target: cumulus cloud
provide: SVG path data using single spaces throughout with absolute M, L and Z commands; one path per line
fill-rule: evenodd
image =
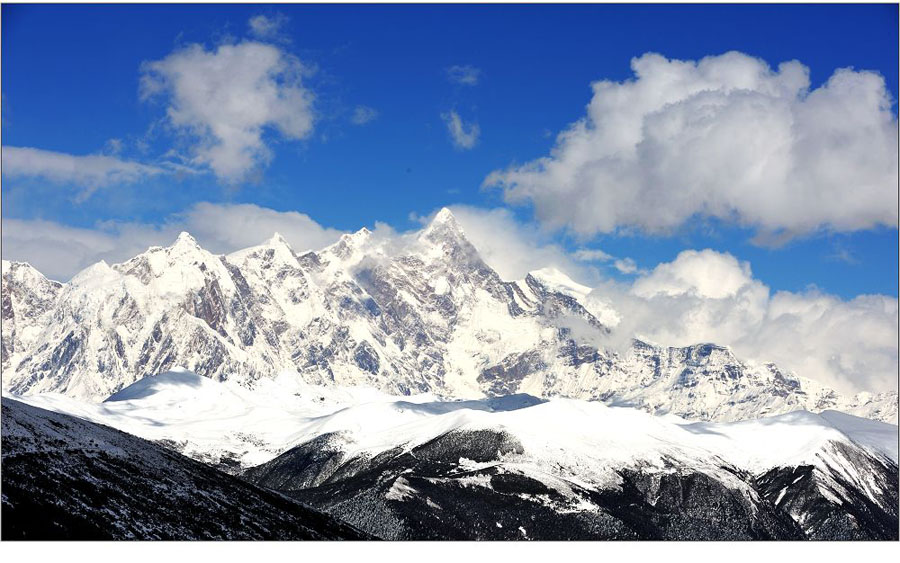
M 273 154 L 264 140 L 264 132 L 277 131 L 285 139 L 300 140 L 312 133 L 315 118 L 312 92 L 301 83 L 307 69 L 297 58 L 273 45 L 250 41 L 235 44 L 226 44 L 209 51 L 200 45 L 193 44 L 176 51 L 160 60 L 143 63 L 140 87 L 142 100 L 160 96 L 167 101 L 167 120 L 172 127 L 193 141 L 193 162 L 197 165 L 207 166 L 222 180 L 232 184 L 241 182 L 271 159 Z
M 170 245 L 181 231 L 189 231 L 205 249 L 215 253 L 226 253 L 262 243 L 276 232 L 280 233 L 297 252 L 321 248 L 336 241 L 342 232 L 321 226 L 305 214 L 293 211 L 283 212 L 248 204 L 216 204 L 200 202 L 180 213 L 172 215 L 159 224 L 132 222 L 100 222 L 92 228 L 73 227 L 50 221 L 36 220 L 3 219 L 3 259 L 28 262 L 50 278 L 65 281 L 84 268 L 102 259 L 112 263 L 124 261 L 154 245 Z
M 358 105 L 354 109 L 353 113 L 351 117 L 351 122 L 355 125 L 364 125 L 376 119 L 379 115 L 378 111 L 370 107 L 362 105 Z
M 473 122 L 467 123 L 462 120 L 456 111 L 449 111 L 451 112 L 441 114 L 455 147 L 464 150 L 472 149 L 477 142 L 480 134 L 480 128 L 477 122 Z
M 280 37 L 284 26 L 288 20 L 287 16 L 281 13 L 277 13 L 270 16 L 260 14 L 252 17 L 248 20 L 248 24 L 251 34 L 261 39 L 271 39 Z
M 631 61 L 634 78 L 620 82 L 604 80 L 593 83 L 593 95 L 584 117 L 559 134 L 549 156 L 490 174 L 484 184 L 501 188 L 508 203 L 533 203 L 537 218 L 552 228 L 568 228 L 584 236 L 631 228 L 654 234 L 667 233 L 697 216 L 719 219 L 752 228 L 757 231 L 757 242 L 773 244 L 820 230 L 851 231 L 883 225 L 897 227 L 898 138 L 897 121 L 891 110 L 891 97 L 880 74 L 839 68 L 824 85 L 810 91 L 809 69 L 797 61 L 783 62 L 774 70 L 765 61 L 735 52 L 696 61 L 669 60 L 657 54 L 646 54 Z
M 27 177 L 40 178 L 54 183 L 77 186 L 82 189 L 82 197 L 85 197 L 98 188 L 113 185 L 121 185 L 134 183 L 149 177 L 165 173 L 165 169 L 106 155 L 76 155 L 26 147 L 2 146 L 2 174 L 8 178 Z
M 457 84 L 469 86 L 474 86 L 478 84 L 480 78 L 481 70 L 471 65 L 455 65 L 445 69 L 449 80 Z
M 717 298 L 732 297 L 751 280 L 750 264 L 746 262 L 739 262 L 736 258 L 729 254 L 706 249 L 701 251 L 687 250 L 680 253 L 674 262 L 659 264 L 652 272 L 635 281 L 632 291 L 637 295 L 649 298 L 660 294 L 672 296 L 692 293 L 708 298 Z
M 634 335 L 663 345 L 682 346 L 705 342 L 730 346 L 738 357 L 762 362 L 772 361 L 783 368 L 846 392 L 891 390 L 897 387 L 898 359 L 898 302 L 896 298 L 882 295 L 862 295 L 850 300 L 844 300 L 812 288 L 802 292 L 772 292 L 768 286 L 753 277 L 749 263 L 740 261 L 730 254 L 707 250 L 685 250 L 672 262 L 662 264 L 643 274 L 630 285 L 606 281 L 589 296 L 615 308 L 621 320 L 614 330 L 613 345 L 623 345 Z

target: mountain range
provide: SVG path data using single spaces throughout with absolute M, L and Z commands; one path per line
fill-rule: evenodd
M 802 409 L 815 412 L 834 409 L 872 419 L 897 423 L 897 392 L 844 396 L 812 379 L 790 373 L 773 364 L 738 359 L 729 348 L 706 342 L 686 347 L 667 347 L 636 340 L 624 351 L 605 346 L 612 329 L 608 320 L 616 312 L 593 292 L 554 269 L 535 270 L 520 280 L 503 280 L 481 257 L 449 210 L 443 208 L 423 230 L 396 237 L 381 237 L 366 229 L 342 236 L 338 242 L 321 250 L 297 252 L 278 234 L 263 244 L 226 255 L 211 254 L 185 232 L 169 247 L 155 247 L 121 264 L 96 263 L 64 283 L 49 280 L 28 264 L 2 261 L 2 367 L 4 392 L 15 394 L 58 393 L 82 400 L 100 401 L 144 377 L 179 367 L 218 381 L 235 380 L 247 388 L 286 372 L 297 372 L 310 384 L 371 387 L 396 395 L 427 393 L 446 399 L 472 399 L 518 393 L 599 401 L 697 420 L 726 421 L 750 419 Z
M 96 263 L 64 283 L 49 280 L 28 264 L 2 261 L 3 538 L 282 539 L 898 539 L 897 393 L 844 395 L 770 363 L 737 358 L 729 348 L 711 343 L 672 348 L 636 339 L 617 347 L 615 303 L 551 267 L 506 281 L 482 259 L 450 211 L 444 209 L 421 231 L 388 236 L 362 229 L 321 250 L 297 252 L 281 237 L 228 255 L 212 255 L 185 232 L 169 247 L 155 247 L 121 264 Z

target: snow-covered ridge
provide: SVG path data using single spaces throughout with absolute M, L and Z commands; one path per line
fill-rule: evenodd
M 253 391 L 231 382 L 221 383 L 181 370 L 143 379 L 98 404 L 53 394 L 13 397 L 29 404 L 105 424 L 147 439 L 168 441 L 186 454 L 205 461 L 235 460 L 245 467 L 261 464 L 290 448 L 330 433 L 341 436 L 342 447 L 347 457 L 375 455 L 396 447 L 412 448 L 452 431 L 503 430 L 518 439 L 525 449 L 519 461 L 544 468 L 563 467 L 596 485 L 608 485 L 622 467 L 653 467 L 662 472 L 673 460 L 684 466 L 718 474 L 724 464 L 758 475 L 772 468 L 827 464 L 831 445 L 839 443 L 863 450 L 876 457 L 897 464 L 897 426 L 831 411 L 815 414 L 803 411 L 737 423 L 695 423 L 672 415 L 654 416 L 637 409 L 608 406 L 598 402 L 556 398 L 547 400 L 521 394 L 499 398 L 463 401 L 441 401 L 430 395 L 395 397 L 373 389 L 310 385 L 295 374 L 285 373 L 274 379 L 259 381 Z
M 310 385 L 293 372 L 257 381 L 251 390 L 233 381 L 219 382 L 181 369 L 141 380 L 97 404 L 54 393 L 13 398 L 32 405 L 109 426 L 160 444 L 264 486 L 286 493 L 306 493 L 323 510 L 350 497 L 356 499 L 352 513 L 338 512 L 342 518 L 375 512 L 383 518 L 412 511 L 423 516 L 443 513 L 453 498 L 466 499 L 468 510 L 491 510 L 480 515 L 506 522 L 526 509 L 540 510 L 551 521 L 573 513 L 585 518 L 607 519 L 621 506 L 671 515 L 694 509 L 705 515 L 720 509 L 722 501 L 744 505 L 742 529 L 757 530 L 753 514 L 768 519 L 777 514 L 789 524 L 785 537 L 838 538 L 893 538 L 896 525 L 897 426 L 830 411 L 817 414 L 802 411 L 735 423 L 695 423 L 673 415 L 655 416 L 638 409 L 608 406 L 600 402 L 558 398 L 544 399 L 522 394 L 467 401 L 442 401 L 431 395 L 391 396 L 370 388 Z M 316 487 L 324 482 L 329 490 L 323 498 Z
M 739 360 L 726 348 L 707 344 L 675 349 L 638 342 L 625 352 L 607 350 L 604 343 L 619 320 L 613 306 L 553 268 L 533 272 L 521 280 L 503 280 L 481 258 L 449 210 L 443 210 L 419 232 L 387 240 L 364 228 L 324 249 L 299 253 L 277 234 L 263 244 L 224 256 L 210 254 L 185 232 L 169 247 L 155 247 L 119 265 L 95 264 L 64 285 L 49 281 L 28 265 L 3 262 L 3 389 L 18 394 L 53 392 L 97 402 L 142 378 L 182 366 L 213 380 L 234 380 L 248 389 L 285 371 L 298 372 L 309 383 L 336 386 L 366 386 L 395 395 L 431 393 L 443 398 L 476 398 L 525 392 L 538 397 L 568 397 L 635 406 L 654 413 L 670 413 L 696 420 L 740 420 L 802 409 L 816 412 L 833 409 L 893 423 L 897 418 L 897 393 L 844 397 L 830 389 L 769 364 L 757 365 Z

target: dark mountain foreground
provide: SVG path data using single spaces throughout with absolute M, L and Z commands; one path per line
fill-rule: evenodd
M 326 435 L 296 447 L 268 463 L 248 470 L 243 475 L 249 481 L 282 491 L 384 539 L 419 540 L 429 539 L 652 540 L 898 540 L 898 474 L 896 464 L 869 456 L 859 449 L 832 444 L 836 458 L 864 468 L 877 495 L 868 494 L 842 476 L 842 467 L 833 467 L 831 472 L 808 466 L 775 469 L 757 477 L 726 464 L 713 472 L 685 466 L 673 459 L 665 470 L 625 468 L 618 470 L 619 485 L 603 488 L 580 486 L 576 476 L 551 475 L 509 460 L 524 453 L 520 441 L 504 431 L 483 430 L 466 432 L 452 431 L 411 449 L 399 447 L 372 457 L 342 455 L 340 436 Z
M 110 540 L 115 539 L 214 540 L 310 540 L 365 539 L 369 536 L 325 514 L 275 492 L 255 486 L 155 444 L 120 431 L 4 398 L 2 402 L 2 540 Z
M 383 448 L 367 452 L 348 432 L 326 432 L 234 477 L 155 443 L 94 423 L 4 399 L 2 405 L 2 539 L 254 539 L 531 540 L 898 540 L 898 471 L 895 459 L 838 434 L 814 446 L 801 463 L 780 463 L 763 471 L 729 463 L 726 454 L 705 454 L 673 440 L 616 460 L 578 456 L 562 435 L 544 445 L 548 435 L 515 420 L 529 414 L 528 405 L 491 416 L 508 415 L 504 424 L 476 429 L 469 422 L 486 416 L 483 411 L 465 412 L 455 426 L 442 417 L 424 417 L 413 427 L 386 426 Z M 604 429 L 607 438 L 582 447 L 616 447 L 615 436 L 628 430 L 619 425 Z M 694 425 L 689 432 L 726 432 L 729 425 Z M 370 404 L 363 409 L 375 412 L 368 424 L 375 424 L 384 414 Z M 613 419 L 630 413 L 598 406 Z M 438 407 L 403 403 L 405 410 Z M 436 435 L 420 430 L 435 421 Z M 819 419 L 808 413 L 798 418 L 812 422 Z M 351 408 L 333 416 L 354 415 Z M 557 408 L 575 408 L 564 402 Z

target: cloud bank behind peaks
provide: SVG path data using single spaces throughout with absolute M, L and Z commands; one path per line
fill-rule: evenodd
M 783 62 L 774 70 L 765 61 L 735 52 L 694 61 L 669 60 L 657 54 L 646 54 L 631 61 L 634 78 L 621 82 L 602 80 L 592 84 L 593 95 L 584 117 L 559 134 L 550 156 L 490 174 L 484 184 L 501 188 L 508 203 L 533 203 L 537 219 L 554 228 L 568 228 L 584 236 L 627 228 L 658 235 L 669 232 L 696 216 L 715 218 L 756 229 L 759 242 L 782 240 L 820 230 L 847 231 L 897 225 L 898 139 L 896 118 L 891 111 L 891 100 L 882 77 L 873 72 L 838 69 L 824 85 L 810 91 L 809 69 L 797 61 Z
M 897 389 L 898 351 L 898 302 L 896 298 L 882 295 L 863 295 L 847 301 L 812 288 L 802 292 L 771 292 L 769 287 L 752 275 L 750 265 L 729 254 L 708 250 L 684 250 L 672 262 L 662 263 L 639 277 L 630 286 L 609 283 L 598 288 L 589 298 L 613 305 L 621 320 L 613 332 L 625 343 L 633 334 L 664 345 L 681 346 L 707 342 L 731 346 L 739 357 L 761 361 L 771 361 L 802 376 L 825 383 L 843 391 L 892 390 Z
M 184 211 L 169 216 L 159 224 L 135 222 L 100 221 L 92 228 L 78 228 L 51 221 L 35 220 L 5 219 L 2 237 L 4 259 L 28 262 L 50 278 L 65 281 L 84 268 L 101 260 L 111 263 L 121 262 L 145 251 L 151 245 L 167 246 L 173 242 L 181 231 L 189 231 L 205 249 L 215 253 L 227 253 L 260 244 L 277 232 L 298 252 L 320 249 L 336 241 L 343 231 L 322 226 L 305 214 L 294 211 L 279 211 L 250 204 L 219 204 L 199 202 Z
M 305 138 L 312 132 L 314 123 L 313 94 L 300 81 L 308 70 L 297 58 L 273 45 L 250 41 L 234 44 L 226 44 L 209 51 L 200 45 L 194 44 L 174 52 L 160 60 L 142 64 L 141 99 L 163 97 L 167 104 L 166 114 L 169 125 L 192 141 L 193 160 L 196 164 L 209 167 L 219 179 L 233 184 L 245 180 L 250 173 L 267 163 L 273 154 L 263 139 L 265 130 L 276 130 L 286 139 L 297 140 Z

